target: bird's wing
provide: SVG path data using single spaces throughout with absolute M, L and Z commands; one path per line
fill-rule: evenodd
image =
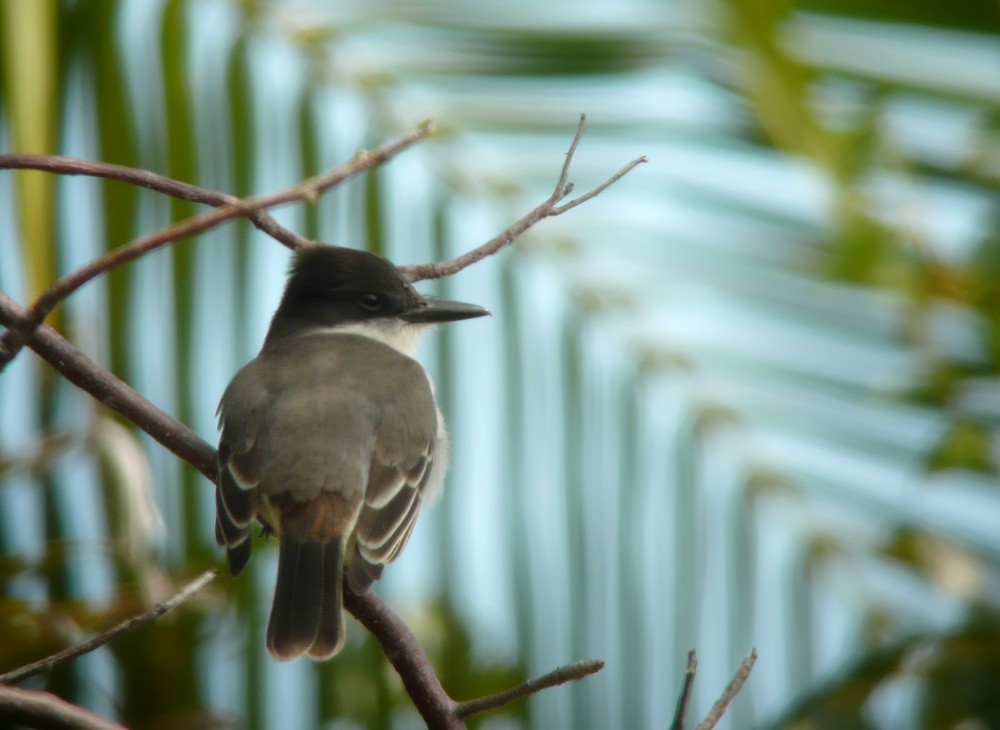
M 354 549 L 348 561 L 348 574 L 352 590 L 361 592 L 380 576 L 383 567 L 397 558 L 407 543 L 432 481 L 439 474 L 447 458 L 446 438 L 427 375 L 421 366 L 410 358 L 390 358 L 391 366 L 380 373 L 378 412 L 379 416 L 363 504 L 355 528 Z
M 216 495 L 216 520 L 215 533 L 217 544 L 226 547 L 231 571 L 234 576 L 243 570 L 250 556 L 251 546 L 250 536 L 251 524 L 258 510 L 258 487 L 260 479 L 258 454 L 254 447 L 264 426 L 267 385 L 259 362 L 255 359 L 246 365 L 234 378 L 226 390 L 219 404 L 218 412 L 221 434 L 218 453 L 218 471 Z

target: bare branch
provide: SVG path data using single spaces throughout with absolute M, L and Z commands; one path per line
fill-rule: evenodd
M 547 211 L 551 209 L 551 202 L 548 199 L 488 242 L 451 260 L 433 263 L 404 266 L 398 267 L 404 276 L 412 282 L 446 277 L 458 272 L 499 251 L 519 236 L 548 215 Z
M 577 197 L 563 205 L 554 207 L 548 217 L 554 217 L 566 212 L 592 199 L 609 187 L 616 183 L 633 169 L 639 165 L 648 162 L 648 156 L 642 156 L 629 162 L 609 179 L 582 195 Z
M 373 152 L 362 151 L 352 161 L 333 170 L 313 177 L 280 192 L 239 201 L 172 225 L 155 233 L 145 235 L 126 245 L 115 249 L 60 279 L 36 300 L 21 319 L 8 326 L 8 330 L 0 339 L 0 369 L 10 361 L 24 344 L 27 334 L 37 328 L 57 304 L 86 283 L 112 269 L 158 248 L 206 231 L 228 220 L 239 217 L 249 217 L 261 210 L 295 201 L 313 201 L 324 191 L 362 172 L 380 164 L 432 133 L 431 124 L 425 123 L 408 135 Z
M 429 728 L 441 728 L 455 730 L 466 727 L 455 711 L 456 704 L 445 692 L 422 647 L 406 626 L 378 596 L 371 588 L 360 594 L 354 594 L 344 579 L 343 606 L 374 635 L 381 645 L 384 653 L 399 675 L 416 708 Z
M 517 686 L 494 695 L 456 703 L 455 714 L 462 719 L 474 714 L 501 707 L 513 701 L 536 693 L 548 688 L 584 678 L 603 669 L 604 662 L 592 659 L 579 661 L 558 668 L 540 677 L 529 680 Z
M 147 611 L 124 620 L 113 627 L 79 644 L 40 660 L 0 675 L 0 684 L 13 684 L 45 671 L 49 671 L 59 664 L 69 661 L 94 650 L 124 633 L 134 628 L 156 620 L 187 600 L 202 588 L 216 576 L 216 570 L 210 569 L 201 574 L 198 578 L 185 586 L 170 598 L 155 605 Z
M 757 658 L 756 649 L 752 649 L 750 654 L 742 662 L 740 668 L 719 699 L 715 702 L 704 720 L 696 726 L 695 730 L 710 730 L 716 726 L 730 704 L 749 677 Z
M 491 240 L 451 260 L 434 263 L 404 266 L 400 267 L 401 272 L 411 281 L 442 278 L 456 273 L 499 251 L 543 219 L 560 215 L 593 198 L 618 181 L 638 165 L 647 162 L 648 158 L 644 156 L 631 161 L 614 175 L 603 183 L 563 205 L 559 205 L 574 189 L 573 183 L 568 182 L 569 171 L 579 143 L 586 127 L 586 116 L 581 114 L 580 124 L 568 150 L 559 178 L 552 193 L 548 198 Z
M 586 129 L 586 114 L 581 114 L 577 130 L 566 155 L 553 195 L 550 199 L 556 198 L 556 202 L 572 192 L 573 186 L 568 180 L 570 169 L 577 149 L 580 141 Z
M 0 726 L 23 725 L 28 727 L 58 730 L 127 730 L 124 726 L 105 719 L 78 706 L 69 703 L 50 693 L 13 687 L 0 686 Z
M 689 702 L 697 669 L 697 656 L 695 651 L 690 651 L 688 655 L 688 660 L 685 675 L 685 679 L 682 691 L 679 698 L 674 719 L 670 730 L 684 730 L 686 723 L 686 715 Z
M 146 170 L 114 164 L 53 155 L 29 154 L 0 154 L 0 169 L 30 169 L 66 175 L 82 175 L 119 181 L 166 194 L 179 199 L 220 207 L 230 205 L 237 205 L 241 202 L 238 197 L 183 182 Z M 280 225 L 264 209 L 249 214 L 248 219 L 259 229 L 293 250 L 309 244 L 308 239 Z

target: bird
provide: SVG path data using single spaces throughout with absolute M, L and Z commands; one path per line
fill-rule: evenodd
M 305 656 L 318 661 L 337 655 L 345 640 L 342 600 L 343 582 L 355 594 L 364 593 L 406 546 L 421 509 L 440 489 L 448 463 L 449 438 L 429 374 L 414 357 L 421 334 L 432 325 L 490 315 L 484 307 L 421 295 L 391 261 L 367 251 L 313 243 L 295 252 L 286 285 L 258 355 L 238 371 L 224 391 L 217 412 L 220 432 L 216 489 L 215 541 L 225 549 L 230 572 L 237 576 L 251 559 L 253 522 L 261 522 L 263 533 L 277 537 L 279 554 L 273 601 L 266 631 L 266 648 L 277 661 Z

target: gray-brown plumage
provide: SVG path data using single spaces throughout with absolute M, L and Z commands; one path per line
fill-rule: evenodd
M 427 324 L 487 314 L 483 308 L 423 298 L 411 287 L 388 261 L 362 251 L 318 246 L 297 255 L 287 287 L 260 354 L 236 374 L 221 399 L 216 539 L 225 548 L 232 573 L 238 575 L 250 558 L 252 521 L 259 518 L 279 539 L 278 575 L 267 633 L 267 650 L 280 660 L 305 654 L 318 660 L 334 655 L 345 641 L 340 599 L 345 569 L 351 591 L 363 592 L 407 544 L 421 507 L 441 483 L 447 460 L 448 440 L 427 373 L 411 355 L 420 329 Z

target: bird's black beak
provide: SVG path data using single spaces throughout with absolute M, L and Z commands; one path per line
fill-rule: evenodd
M 416 307 L 402 313 L 400 317 L 409 323 L 437 323 L 457 321 L 491 315 L 490 311 L 477 305 L 424 296 Z

